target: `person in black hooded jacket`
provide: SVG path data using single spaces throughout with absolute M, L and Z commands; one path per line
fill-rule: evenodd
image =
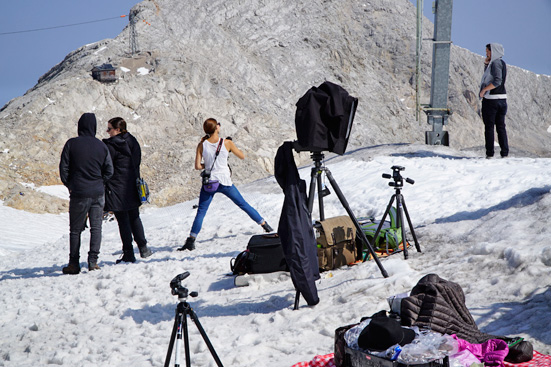
M 90 271 L 99 269 L 97 262 L 101 244 L 102 218 L 104 203 L 104 183 L 113 175 L 113 165 L 108 149 L 100 140 L 95 137 L 97 127 L 96 116 L 92 113 L 84 113 L 78 121 L 78 137 L 72 138 L 67 141 L 62 151 L 59 167 L 61 181 L 68 188 L 70 195 L 69 210 L 70 232 L 70 250 L 68 266 L 63 268 L 63 274 L 78 274 L 80 270 L 79 260 L 80 256 L 81 234 L 85 227 L 87 216 L 90 223 L 90 250 L 88 254 L 88 267 Z
M 107 126 L 107 131 L 111 138 L 103 139 L 109 150 L 113 161 L 114 173 L 112 177 L 106 184 L 106 196 L 105 210 L 113 212 L 117 220 L 122 244 L 123 256 L 115 263 L 126 262 L 132 263 L 136 261 L 132 244 L 133 240 L 137 243 L 141 258 L 146 258 L 153 254 L 147 246 L 143 225 L 140 218 L 139 211 L 140 201 L 137 190 L 136 181 L 140 176 L 141 150 L 139 143 L 127 130 L 126 121 L 120 117 L 116 117 L 109 120 Z

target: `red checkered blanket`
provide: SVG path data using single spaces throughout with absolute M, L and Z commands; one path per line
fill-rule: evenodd
M 510 362 L 504 362 L 504 367 L 551 367 L 551 356 L 542 354 L 534 350 L 533 355 L 533 359 L 530 361 L 518 364 L 508 363 Z M 335 367 L 333 356 L 335 354 L 331 353 L 326 355 L 319 355 L 314 357 L 311 361 L 307 362 L 299 362 L 291 367 Z
M 551 356 L 542 354 L 534 350 L 533 355 L 533 359 L 527 362 L 516 364 L 510 363 L 505 361 L 504 364 L 505 367 L 550 367 L 551 365 Z
M 329 353 L 331 354 L 323 355 L 318 355 L 313 358 L 312 361 L 306 362 L 300 362 L 296 364 L 295 364 L 291 367 L 336 367 L 334 363 L 334 353 Z

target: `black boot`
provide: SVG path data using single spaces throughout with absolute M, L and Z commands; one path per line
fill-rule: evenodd
M 273 228 L 265 221 L 264 220 L 264 224 L 261 225 L 264 230 L 268 233 L 273 232 Z
M 80 265 L 77 263 L 72 263 L 70 262 L 67 267 L 63 267 L 62 270 L 63 274 L 73 274 L 71 275 L 79 274 L 81 269 L 80 270 Z
M 178 251 L 188 250 L 191 251 L 195 249 L 195 242 L 196 238 L 190 236 L 190 237 L 187 238 L 185 243 L 182 247 L 178 248 Z
M 136 261 L 136 257 L 135 259 L 134 253 L 130 253 L 132 254 L 123 254 L 123 255 L 120 259 L 116 260 L 116 264 L 118 264 L 122 262 L 133 263 L 137 262 Z

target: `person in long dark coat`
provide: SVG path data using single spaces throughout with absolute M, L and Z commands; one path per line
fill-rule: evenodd
M 118 223 L 122 246 L 123 256 L 115 263 L 126 262 L 132 263 L 136 261 L 132 241 L 136 242 L 142 259 L 148 257 L 153 253 L 147 246 L 143 225 L 140 218 L 139 209 L 141 202 L 137 192 L 136 180 L 140 177 L 141 149 L 139 144 L 135 137 L 128 132 L 126 121 L 120 117 L 116 117 L 109 120 L 107 126 L 107 131 L 111 138 L 103 139 L 108 148 L 112 158 L 114 169 L 114 173 L 111 179 L 106 183 L 105 202 L 105 211 L 112 211 Z

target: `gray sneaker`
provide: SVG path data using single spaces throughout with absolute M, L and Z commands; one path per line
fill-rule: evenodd
M 139 247 L 140 257 L 142 258 L 146 258 L 152 255 L 153 253 L 147 246 L 146 244 L 145 246 L 141 247 Z

